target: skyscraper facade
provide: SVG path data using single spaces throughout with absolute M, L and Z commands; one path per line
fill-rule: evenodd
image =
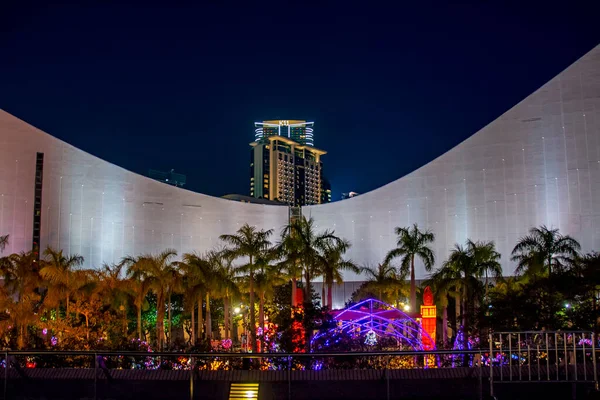
M 330 203 L 332 199 L 331 193 L 331 185 L 329 181 L 325 178 L 322 178 L 321 183 L 321 204 L 328 203 Z
M 279 136 L 286 137 L 301 145 L 314 146 L 313 127 L 315 122 L 309 122 L 302 120 L 267 120 L 269 121 L 255 122 L 255 140 L 260 141 L 271 136 Z
M 285 136 L 273 135 L 260 137 L 257 141 L 251 143 L 250 174 L 250 193 L 252 197 L 279 201 L 294 206 L 301 206 L 321 203 L 322 178 L 322 167 L 321 156 L 327 152 L 308 145 L 304 145 Z

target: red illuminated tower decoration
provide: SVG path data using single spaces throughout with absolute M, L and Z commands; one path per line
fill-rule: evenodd
M 430 337 L 422 337 L 423 350 L 431 350 L 435 349 L 436 327 L 436 321 L 437 311 L 433 301 L 433 295 L 429 286 L 427 286 L 424 291 L 423 298 L 423 304 L 421 307 L 422 327 Z

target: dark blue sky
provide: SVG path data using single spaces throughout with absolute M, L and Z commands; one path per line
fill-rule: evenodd
M 330 152 L 323 158 L 325 171 L 333 186 L 335 200 L 344 191 L 369 191 L 406 174 L 456 145 L 511 107 L 600 42 L 599 5 L 574 2 L 558 7 L 546 2 L 536 6 L 489 4 L 407 7 L 400 1 L 389 7 L 327 2 L 302 7 L 279 3 L 262 9 L 259 2 L 244 2 L 252 7 L 238 7 L 232 2 L 210 2 L 223 5 L 170 6 L 147 2 L 144 7 L 108 5 L 104 2 L 82 2 L 85 6 L 43 6 L 8 0 L 0 3 L 0 108 L 88 152 L 133 171 L 146 174 L 148 169 L 174 169 L 188 176 L 188 189 L 215 195 L 249 192 L 249 143 L 253 138 L 253 122 L 269 118 L 315 120 L 315 145 Z

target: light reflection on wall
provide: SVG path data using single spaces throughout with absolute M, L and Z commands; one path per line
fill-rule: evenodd
M 501 253 L 504 272 L 511 275 L 515 267 L 509 259 L 514 244 L 532 227 L 544 224 L 571 235 L 580 241 L 585 252 L 600 248 L 600 86 L 597 81 L 600 68 L 600 45 L 517 105 L 471 137 L 435 160 L 400 179 L 371 192 L 335 203 L 305 207 L 303 213 L 314 217 L 322 228 L 335 229 L 338 234 L 351 239 L 354 244 L 348 255 L 356 262 L 375 265 L 395 243 L 393 227 L 415 224 L 431 229 L 436 235 L 434 246 L 439 266 L 455 243 L 463 243 L 469 238 L 476 240 L 493 240 Z M 428 274 L 417 261 L 417 278 L 425 278 Z M 346 279 L 361 279 L 353 274 L 346 274 Z
M 99 267 L 104 263 L 118 262 L 123 256 L 158 252 L 171 247 L 179 252 L 203 252 L 221 244 L 218 238 L 221 234 L 234 232 L 246 222 L 263 229 L 274 229 L 278 234 L 288 219 L 288 208 L 242 203 L 208 196 L 173 187 L 130 172 L 85 153 L 38 130 L 0 110 L 0 232 L 10 235 L 9 252 L 25 251 L 31 249 L 35 154 L 40 151 L 45 154 L 42 202 L 42 247 L 51 246 L 72 254 L 77 253 L 85 257 L 87 266 Z

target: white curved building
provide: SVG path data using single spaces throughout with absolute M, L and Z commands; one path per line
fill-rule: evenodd
M 166 248 L 175 248 L 179 253 L 195 251 L 202 252 L 220 245 L 219 235 L 234 232 L 246 222 L 260 228 L 280 230 L 288 221 L 288 207 L 243 203 L 200 194 L 162 183 L 128 171 L 93 156 L 55 138 L 0 110 L 0 232 L 11 235 L 7 252 L 31 251 L 33 242 L 36 153 L 43 153 L 43 186 L 41 204 L 40 244 L 42 249 L 49 245 L 69 253 L 77 253 L 85 256 L 87 266 L 95 267 L 119 261 L 123 256 L 162 251 Z
M 504 274 L 513 274 L 515 266 L 510 261 L 510 254 L 516 242 L 533 226 L 545 225 L 555 227 L 579 240 L 584 251 L 600 250 L 600 46 L 598 46 L 525 99 L 469 138 L 438 158 L 413 172 L 374 191 L 339 202 L 302 208 L 303 214 L 314 217 L 320 227 L 334 229 L 353 243 L 350 255 L 356 262 L 377 264 L 395 244 L 394 227 L 415 224 L 432 229 L 436 236 L 435 247 L 438 264 L 445 258 L 455 243 L 464 243 L 468 237 L 477 240 L 493 240 L 501 253 Z M 422 265 L 417 266 L 416 279 L 427 277 Z
M 350 258 L 362 264 L 377 264 L 394 245 L 393 227 L 415 224 L 432 229 L 436 235 L 435 249 L 439 263 L 452 246 L 469 238 L 495 241 L 500 252 L 505 273 L 510 274 L 515 270 L 508 257 L 516 241 L 533 226 L 547 224 L 577 238 L 585 251 L 600 249 L 600 45 L 524 100 L 468 139 L 440 157 L 410 174 L 374 191 L 341 202 L 304 207 L 303 215 L 315 217 L 319 228 L 330 228 L 353 242 Z M 83 255 L 91 267 L 117 261 L 124 255 L 157 252 L 169 247 L 181 252 L 204 251 L 219 244 L 218 235 L 233 232 L 244 223 L 278 231 L 288 220 L 288 207 L 241 203 L 195 193 L 161 183 L 125 170 L 75 148 L 0 110 L 0 234 L 10 234 L 9 253 L 30 250 L 34 241 L 36 165 L 37 153 L 43 153 L 43 177 L 39 232 L 40 247 L 52 246 Z M 419 264 L 416 278 L 424 278 L 426 273 Z M 346 280 L 360 280 L 357 276 L 347 275 Z

